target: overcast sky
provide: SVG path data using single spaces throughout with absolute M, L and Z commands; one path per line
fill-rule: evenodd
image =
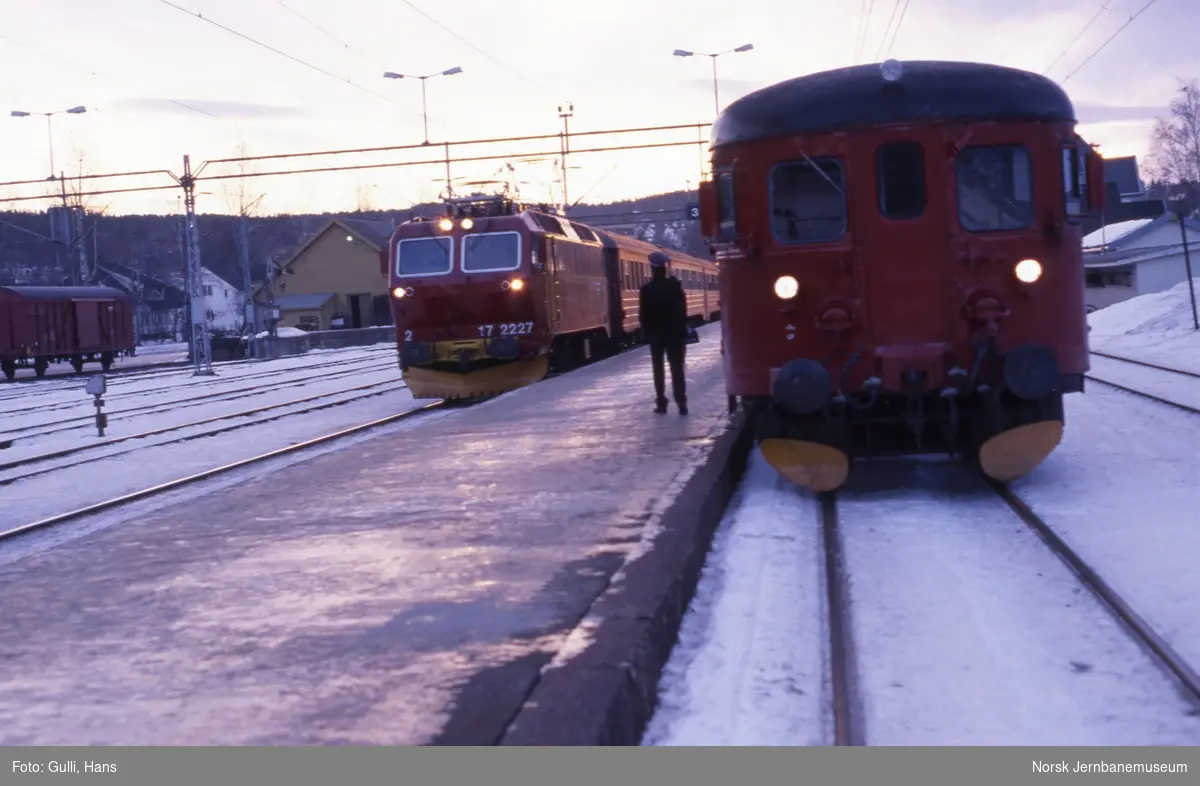
M 863 5 L 873 7 L 860 62 L 879 61 L 895 0 L 658 0 L 459 2 L 348 0 L 169 0 L 118 0 L 0 0 L 5 24 L 1 31 L 0 181 L 42 178 L 51 170 L 45 118 L 10 118 L 11 109 L 40 113 L 85 104 L 89 113 L 53 117 L 54 169 L 97 173 L 165 169 L 180 174 L 185 152 L 194 163 L 233 156 L 413 144 L 423 141 L 420 82 L 382 79 L 383 70 L 424 75 L 460 66 L 463 74 L 428 79 L 429 135 L 434 142 L 557 133 L 559 103 L 574 102 L 571 132 L 712 122 L 713 96 L 709 58 L 673 58 L 674 48 L 713 52 L 753 42 L 754 51 L 718 58 L 721 104 L 784 78 L 855 63 Z M 976 60 L 1025 68 L 1060 80 L 1077 105 L 1083 134 L 1107 155 L 1145 154 L 1151 125 L 1186 79 L 1200 78 L 1194 40 L 1200 21 L 1198 0 L 1158 0 L 1092 59 L 1083 63 L 1147 1 L 1113 0 L 1080 39 L 1074 40 L 1101 8 L 1099 0 L 910 0 L 889 56 L 901 59 Z M 329 174 L 257 178 L 244 181 L 260 212 L 353 209 L 361 197 L 377 208 L 400 208 L 437 197 L 443 165 Z M 695 186 L 701 164 L 698 146 L 676 149 L 575 155 L 568 179 L 569 199 L 608 200 Z M 394 161 L 441 155 L 437 150 L 256 162 L 249 172 Z M 175 211 L 178 191 L 93 198 L 112 213 Z M 550 164 L 512 159 L 526 197 L 559 199 Z M 200 212 L 227 212 L 233 180 L 201 182 Z M 462 148 L 459 155 L 556 151 L 556 139 L 532 145 Z M 495 177 L 503 161 L 455 165 L 451 175 L 477 181 Z M 106 182 L 113 188 L 171 184 L 165 175 Z M 324 74 L 196 17 L 195 13 L 334 75 Z M 623 140 L 574 138 L 574 148 L 606 146 Z M 698 138 L 694 130 L 638 140 L 652 142 Z M 238 172 L 228 164 L 209 164 L 206 175 Z M 0 200 L 17 191 L 0 187 Z

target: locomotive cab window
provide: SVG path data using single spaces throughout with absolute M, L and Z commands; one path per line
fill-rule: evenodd
M 731 171 L 723 171 L 715 174 L 715 182 L 717 198 L 718 222 L 718 240 L 724 242 L 734 241 L 737 235 L 733 175 Z
M 453 239 L 449 237 L 435 237 L 431 238 L 409 238 L 400 240 L 397 246 L 395 265 L 397 277 L 412 277 L 441 275 L 448 274 L 452 268 Z
M 462 269 L 469 273 L 516 270 L 521 265 L 521 246 L 519 232 L 499 232 L 485 234 L 469 235 L 464 238 Z
M 968 231 L 981 232 L 1024 229 L 1032 226 L 1034 219 L 1031 162 L 1028 150 L 1022 145 L 968 146 L 958 154 L 956 162 L 957 191 L 960 222 Z
M 1074 146 L 1066 146 L 1063 150 L 1063 180 L 1066 212 L 1069 217 L 1078 217 L 1086 214 L 1089 207 L 1087 197 L 1087 187 L 1086 154 L 1084 150 Z
M 789 244 L 825 242 L 836 240 L 843 236 L 847 228 L 843 170 L 840 162 L 831 158 L 812 159 L 817 168 L 805 160 L 777 164 L 771 173 L 770 188 L 771 224 L 773 235 L 778 242 Z
M 900 141 L 881 145 L 878 150 L 876 164 L 878 187 L 879 210 L 887 218 L 897 220 L 918 218 L 922 215 L 926 204 L 923 148 L 918 142 Z

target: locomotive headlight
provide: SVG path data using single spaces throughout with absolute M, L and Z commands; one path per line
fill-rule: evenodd
M 793 298 L 798 294 L 799 286 L 797 279 L 789 275 L 778 277 L 774 285 L 774 292 L 780 299 L 789 300 Z
M 469 230 L 473 228 L 474 224 L 473 219 L 469 217 L 463 219 L 460 225 L 463 230 Z
M 397 287 L 392 290 L 392 294 L 394 298 L 400 299 L 405 297 L 405 291 L 403 287 Z
M 448 218 L 444 218 L 439 221 L 438 227 L 444 232 L 449 232 L 453 227 L 453 221 Z
M 1037 260 L 1031 259 L 1024 259 L 1016 265 L 1014 271 L 1017 278 L 1024 283 L 1030 284 L 1039 280 L 1042 274 L 1042 266 Z

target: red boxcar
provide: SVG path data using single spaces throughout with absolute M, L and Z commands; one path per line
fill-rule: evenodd
M 843 484 L 855 455 L 945 452 L 964 455 L 993 479 L 1007 482 L 1031 471 L 1055 449 L 1063 432 L 1063 393 L 1081 391 L 1088 360 L 1080 220 L 1103 205 L 1102 161 L 1076 133 L 1073 105 L 1057 83 L 1035 74 L 978 63 L 890 62 L 811 74 L 764 88 L 735 101 L 715 120 L 711 143 L 713 179 L 701 188 L 702 225 L 720 260 L 727 387 L 752 417 L 764 457 L 789 479 L 815 490 L 830 490 Z
M 417 220 L 398 226 L 389 244 L 388 266 L 400 364 L 412 394 L 419 398 L 469 398 L 512 390 L 542 379 L 553 368 L 559 372 L 641 341 L 637 329 L 637 288 L 648 278 L 648 255 L 658 247 L 619 235 L 602 232 L 543 210 L 530 210 L 501 196 L 455 200 L 448 215 L 437 220 Z M 688 293 L 689 314 L 697 325 L 719 315 L 714 263 L 667 250 Z
M 132 299 L 117 289 L 101 287 L 0 287 L 0 368 L 8 380 L 14 379 L 17 368 L 32 367 L 38 377 L 43 376 L 50 363 L 70 362 L 77 371 L 82 371 L 84 363 L 96 361 L 107 371 L 116 357 L 135 354 Z

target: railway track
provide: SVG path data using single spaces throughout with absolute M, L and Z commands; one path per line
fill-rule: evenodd
M 1200 414 L 1200 373 L 1100 352 L 1092 351 L 1092 354 L 1118 364 L 1123 364 L 1138 369 L 1142 369 L 1141 373 L 1152 372 L 1152 385 L 1162 384 L 1166 387 L 1182 382 L 1187 385 L 1186 391 L 1195 396 L 1197 404 L 1190 404 L 1134 386 L 1114 381 L 1105 374 L 1094 369 L 1085 374 L 1085 378 L 1089 381 L 1192 414 Z
M 1173 367 L 1130 358 L 1111 354 L 1095 350 L 1090 350 L 1090 354 L 1107 359 L 1143 367 L 1175 374 L 1200 380 L 1200 372 L 1196 372 Z
M 849 578 L 846 570 L 839 528 L 837 491 L 819 495 L 826 586 L 827 620 L 826 635 L 829 649 L 831 685 L 829 700 L 832 706 L 834 746 L 865 746 L 864 702 L 857 685 L 855 652 L 851 635 L 852 621 L 849 604 Z M 1147 621 L 1035 512 L 1008 487 L 987 478 L 980 479 L 1003 502 L 1006 508 L 1038 536 L 1052 554 L 1067 567 L 1078 580 L 1122 626 L 1141 648 L 1175 679 L 1191 700 L 1200 706 L 1200 674 Z
M 226 464 L 181 478 L 19 526 L 0 531 L 0 542 L 8 541 L 18 537 L 55 526 L 74 522 L 92 515 L 155 496 L 199 483 L 205 480 L 281 457 L 293 454 L 387 425 L 418 417 L 448 405 L 439 400 L 416 408 L 307 440 L 248 458 Z
M 110 420 L 118 416 L 133 418 L 236 400 L 261 395 L 275 389 L 276 385 L 268 384 L 235 388 L 197 396 L 189 396 L 184 402 L 163 402 L 117 410 L 107 410 Z M 12 428 L 7 432 L 8 440 L 15 441 L 26 440 L 94 425 L 94 413 L 41 423 L 34 426 L 20 426 Z M 388 370 L 386 365 L 377 367 L 372 366 L 358 367 L 331 374 L 317 374 L 288 380 L 288 387 L 301 387 L 312 381 L 324 382 L 362 374 L 367 372 Z M 82 401 L 68 407 L 72 409 L 89 406 L 90 402 Z M 2 413 L 10 416 L 15 413 Z
M 346 405 L 406 388 L 406 383 L 390 380 L 321 394 L 177 425 L 164 427 L 130 435 L 111 438 L 104 441 L 53 451 L 0 464 L 0 472 L 40 464 L 108 447 L 112 445 L 135 440 L 141 440 L 168 433 L 255 415 L 372 388 L 385 388 L 349 398 L 326 402 L 242 423 L 238 423 L 147 445 L 141 445 L 80 460 L 0 478 L 0 487 L 22 480 L 152 448 L 213 436 L 259 425 L 286 418 Z
M 112 388 L 154 379 L 188 376 L 192 375 L 192 364 L 175 362 L 160 365 L 146 364 L 124 369 L 113 369 L 107 372 L 96 370 L 60 375 L 50 378 L 19 378 L 15 381 L 42 383 L 37 389 L 0 391 L 0 402 L 28 398 L 33 393 L 54 394 L 78 390 L 80 380 L 103 372 L 110 380 Z M 301 356 L 282 356 L 274 360 L 306 359 L 313 362 L 282 369 L 271 369 L 268 373 L 279 373 L 333 365 L 363 359 L 363 355 L 394 352 L 394 345 L 354 347 L 362 353 L 355 359 L 324 360 L 324 356 L 317 358 Z M 214 370 L 219 373 L 228 369 L 267 364 L 273 361 L 248 359 L 213 363 Z M 200 381 L 193 384 L 219 384 L 222 379 Z
M 380 359 L 360 357 L 329 362 L 311 367 L 305 366 L 254 372 L 236 377 L 206 380 L 185 384 L 176 383 L 149 388 L 122 392 L 123 385 L 115 385 L 109 388 L 109 397 L 125 399 L 179 391 L 185 388 L 190 393 L 196 390 L 219 385 L 227 385 L 250 381 L 259 381 L 285 375 L 303 373 L 311 370 L 317 373 L 288 380 L 289 383 L 329 377 L 328 370 L 348 366 L 353 367 L 349 373 L 361 370 L 363 366 L 386 368 L 388 364 L 380 364 Z M 56 401 L 0 411 L 4 416 L 16 416 L 59 411 L 89 404 L 83 397 L 72 402 Z M 207 396 L 188 396 L 195 401 Z M 221 395 L 220 391 L 207 398 Z M 69 389 L 60 392 L 78 392 Z

